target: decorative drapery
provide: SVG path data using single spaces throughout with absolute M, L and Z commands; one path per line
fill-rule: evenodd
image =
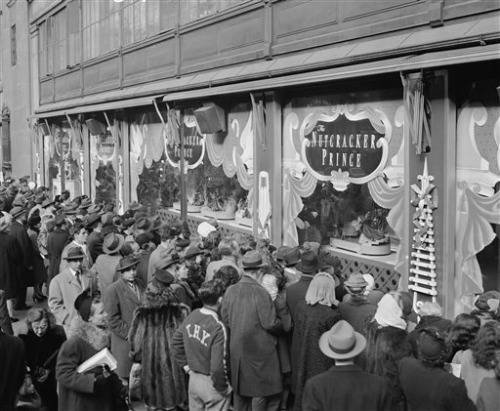
M 302 197 L 306 198 L 312 195 L 317 185 L 317 181 L 310 173 L 305 173 L 302 177 L 298 176 L 294 171 L 288 168 L 283 168 L 283 202 L 284 206 L 283 211 L 283 245 L 291 246 L 295 246 L 299 245 L 298 238 L 298 234 L 296 226 L 295 219 L 302 210 L 304 205 L 302 201 Z
M 389 225 L 394 231 L 398 238 L 403 239 L 405 227 L 404 222 L 404 185 L 397 187 L 390 187 L 381 175 L 368 183 L 370 194 L 375 202 L 380 206 L 390 210 L 386 218 Z M 395 271 L 402 273 L 406 272 L 406 264 L 402 242 L 399 243 L 396 255 Z
M 458 210 L 456 220 L 456 275 L 455 280 L 456 312 L 463 312 L 464 306 L 469 309 L 473 308 L 474 295 L 483 291 L 482 273 L 476 255 L 494 240 L 495 234 L 491 224 L 500 224 L 500 192 L 494 193 L 494 187 L 500 180 L 500 176 L 490 171 L 490 163 L 481 154 L 477 145 L 476 128 L 487 125 L 488 112 L 482 103 L 476 102 L 466 102 L 460 112 L 457 121 L 457 204 Z M 496 157 L 498 167 L 500 168 L 500 117 L 495 122 L 493 127 L 494 141 L 497 146 Z
M 459 199 L 458 208 L 456 242 L 457 247 L 456 260 L 457 271 L 463 275 L 457 275 L 455 285 L 457 296 L 463 297 L 461 302 L 466 305 L 470 304 L 466 296 L 472 296 L 483 291 L 483 286 L 481 270 L 475 255 L 494 240 L 495 234 L 491 224 L 500 224 L 500 191 L 489 197 L 484 197 L 478 193 L 479 186 L 465 182 L 459 182 L 458 187 L 461 194 Z

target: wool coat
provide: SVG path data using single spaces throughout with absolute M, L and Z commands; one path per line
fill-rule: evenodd
M 38 244 L 38 239 L 39 231 L 28 228 L 27 232 L 32 244 L 33 250 L 33 280 L 34 284 L 40 284 L 44 283 L 47 279 L 47 274 L 45 266 L 44 261 L 41 255 Z
M 5 296 L 6 296 L 5 292 L 1 288 L 0 291 L 0 330 L 9 335 L 14 335 L 12 325 L 6 303 L 7 301 Z
M 24 380 L 25 372 L 25 350 L 22 340 L 17 337 L 6 334 L 0 330 L 0 410 L 5 411 L 13 411 L 18 392 Z
M 19 243 L 12 235 L 5 233 L 0 233 L 0 289 L 5 290 L 5 299 L 13 299 L 17 296 L 18 282 L 18 268 L 22 263 L 23 257 L 23 253 Z
M 391 411 L 391 396 L 390 392 L 382 378 L 365 372 L 358 365 L 346 365 L 344 366 L 335 366 L 326 372 L 316 376 L 307 381 L 304 389 L 302 407 L 304 411 Z
M 69 233 L 65 230 L 59 227 L 55 227 L 53 231 L 48 234 L 47 241 L 47 251 L 49 260 L 48 277 L 49 283 L 59 272 L 59 268 L 61 260 L 62 253 L 64 248 L 69 241 Z
M 301 410 L 302 392 L 305 384 L 308 379 L 314 376 L 327 371 L 331 367 L 335 365 L 333 359 L 328 358 L 320 351 L 318 343 L 319 339 L 323 333 L 327 331 L 340 319 L 340 315 L 337 310 L 325 305 L 317 304 L 313 306 L 309 305 L 303 300 L 297 304 L 295 312 L 295 318 L 291 352 L 292 368 L 291 391 L 295 394 L 296 398 L 294 410 Z
M 103 301 L 108 321 L 108 325 L 111 332 L 111 351 L 119 363 L 116 372 L 121 378 L 128 378 L 133 362 L 129 355 L 130 351 L 130 345 L 128 339 L 128 334 L 135 310 L 140 304 L 140 298 L 134 293 L 125 280 L 119 279 L 108 287 L 105 293 Z M 144 292 L 145 286 L 140 280 L 136 280 L 136 284 L 141 294 Z
M 159 295 L 156 304 L 144 304 L 135 310 L 129 334 L 129 338 L 131 349 L 131 356 L 135 362 L 141 362 L 141 389 L 144 402 L 151 406 L 167 408 L 182 407 L 186 405 L 188 400 L 186 375 L 180 365 L 173 359 L 172 344 L 173 336 L 187 315 L 189 310 L 176 300 L 174 295 L 170 290 L 170 298 L 164 299 Z
M 95 376 L 92 372 L 82 373 L 77 372 L 78 366 L 104 348 L 109 347 L 109 337 L 108 333 L 77 317 L 72 321 L 67 340 L 61 347 L 57 360 L 56 371 L 56 377 L 59 384 L 59 410 L 76 411 L 114 411 L 114 402 L 110 380 L 108 383 L 110 388 L 96 393 L 94 385 Z
M 283 324 L 276 309 L 287 310 L 284 301 L 281 307 L 276 307 L 268 293 L 255 279 L 245 275 L 238 283 L 229 287 L 223 298 L 221 312 L 223 321 L 229 329 L 230 339 L 230 352 L 231 384 L 236 393 L 242 396 L 253 397 L 262 397 L 280 394 L 283 388 L 282 384 L 279 359 L 277 349 L 277 335 L 283 333 Z
M 10 229 L 10 234 L 17 239 L 21 247 L 23 255 L 21 263 L 17 265 L 18 280 L 20 286 L 26 286 L 33 285 L 33 274 L 32 270 L 33 264 L 33 256 L 34 252 L 31 241 L 26 230 L 25 226 L 17 221 L 13 220 Z
M 20 334 L 19 337 L 23 340 L 26 352 L 26 362 L 33 374 L 38 366 L 50 371 L 47 379 L 43 382 L 38 382 L 36 378 L 33 378 L 33 383 L 42 400 L 42 405 L 47 406 L 52 410 L 57 410 L 58 399 L 57 392 L 57 382 L 55 376 L 55 371 L 58 352 L 61 346 L 66 340 L 66 335 L 62 326 L 56 325 L 48 329 L 46 333 L 40 338 L 31 330 L 26 334 Z
M 468 397 L 464 381 L 447 372 L 442 368 L 432 368 L 425 365 L 419 360 L 412 358 L 403 358 L 399 363 L 399 380 L 407 401 L 409 410 L 414 411 L 472 411 L 476 409 L 475 405 Z
M 302 274 L 299 281 L 289 286 L 286 291 L 286 302 L 290 313 L 293 319 L 295 319 L 295 311 L 297 304 L 301 301 L 305 300 L 305 296 L 307 292 L 309 286 L 314 276 L 306 275 Z
M 93 264 L 96 261 L 98 256 L 104 253 L 102 248 L 103 242 L 104 237 L 101 232 L 93 231 L 89 234 L 87 240 L 87 244 L 88 250 Z
M 77 312 L 74 307 L 74 303 L 79 294 L 89 287 L 92 291 L 96 289 L 95 279 L 89 271 L 81 275 L 81 280 L 82 284 L 80 285 L 69 268 L 60 273 L 51 281 L 49 291 L 48 304 L 49 308 L 54 315 L 58 324 L 63 325 L 68 332 L 72 319 L 77 316 Z

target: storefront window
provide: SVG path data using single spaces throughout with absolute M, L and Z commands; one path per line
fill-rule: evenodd
M 400 88 L 381 90 L 368 86 L 361 90 L 359 84 L 354 90 L 345 91 L 335 87 L 337 94 L 324 95 L 303 93 L 301 97 L 291 97 L 283 112 L 283 194 L 284 198 L 283 221 L 284 245 L 297 245 L 310 241 L 365 255 L 386 255 L 396 251 L 403 233 L 394 230 L 397 220 L 403 216 L 390 215 L 402 200 L 403 172 L 402 148 L 403 134 L 402 125 L 403 113 Z
M 186 179 L 187 213 L 199 213 L 204 217 L 231 221 L 235 219 L 235 223 L 247 226 L 252 226 L 253 204 L 252 198 L 253 188 L 253 147 L 254 141 L 252 127 L 252 116 L 249 104 L 239 104 L 230 109 L 227 115 L 227 132 L 210 135 L 200 135 L 194 116 L 188 111 L 184 117 L 184 133 L 186 165 L 188 169 Z
M 499 68 L 497 63 L 459 70 L 457 84 L 460 84 L 457 109 L 457 203 L 458 207 L 456 231 L 457 256 L 456 264 L 457 268 L 456 288 L 460 293 L 458 297 L 462 303 L 473 307 L 474 296 L 482 291 L 498 290 L 500 286 L 500 215 L 499 211 L 500 197 L 500 175 L 499 148 L 500 100 L 497 75 Z
M 61 126 L 54 123 L 51 128 L 51 137 L 48 138 L 47 150 L 49 154 L 49 187 L 54 194 L 59 194 L 64 190 L 68 190 L 72 198 L 83 194 L 81 167 L 83 159 L 81 141 L 73 134 L 69 125 L 65 126 L 66 122 Z
M 91 134 L 90 136 L 91 172 L 91 183 L 93 194 L 96 203 L 116 203 L 117 176 L 117 172 L 116 168 L 118 145 L 113 135 L 109 129 L 105 127 L 102 133 L 97 135 Z
M 166 134 L 163 126 L 158 116 L 153 110 L 135 112 L 133 122 L 130 126 L 130 184 L 131 200 L 153 207 L 172 207 L 175 202 L 179 201 L 180 195 L 180 183 L 179 168 L 173 167 L 168 161 L 164 150 L 166 139 Z

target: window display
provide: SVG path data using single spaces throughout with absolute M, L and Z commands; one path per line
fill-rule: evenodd
M 336 87 L 336 95 L 306 95 L 292 99 L 284 108 L 283 141 L 283 178 L 284 192 L 283 229 L 285 245 L 296 245 L 311 241 L 365 255 L 388 255 L 398 246 L 401 229 L 396 232 L 394 228 L 401 217 L 390 211 L 400 208 L 403 170 L 401 151 L 403 144 L 401 88 L 378 90 L 373 86 L 359 84 L 352 90 L 346 91 Z
M 117 177 L 117 172 L 116 168 L 118 152 L 118 145 L 114 137 L 109 128 L 104 127 L 104 132 L 98 135 L 90 134 L 91 173 L 91 179 L 93 187 L 93 194 L 96 203 L 113 203 L 116 201 Z
M 169 144 L 166 133 L 157 114 L 151 110 L 134 111 L 134 120 L 130 127 L 130 186 L 131 200 L 154 208 L 161 207 L 172 207 L 180 198 L 180 178 L 179 169 L 169 163 L 164 147 Z
M 51 135 L 48 140 L 49 162 L 49 187 L 54 194 L 59 194 L 64 190 L 69 190 L 70 194 L 72 198 L 82 194 L 83 190 L 82 183 L 81 167 L 83 160 L 82 149 L 79 139 L 74 137 L 69 126 L 65 121 L 60 125 L 53 123 L 51 127 Z
M 187 112 L 184 117 L 185 150 L 187 163 L 186 190 L 188 213 L 194 213 L 199 212 L 202 216 L 222 220 L 236 220 L 237 223 L 248 226 L 252 225 L 253 160 L 253 145 L 252 116 L 250 104 L 239 104 L 230 109 L 228 115 L 228 132 L 203 136 L 199 133 L 194 116 Z M 198 144 L 205 144 L 201 148 Z

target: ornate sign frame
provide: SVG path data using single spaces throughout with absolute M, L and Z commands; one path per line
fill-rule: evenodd
M 301 157 L 307 171 L 319 181 L 330 181 L 337 191 L 344 191 L 350 183 L 359 184 L 364 184 L 374 179 L 382 173 L 386 166 L 389 155 L 389 144 L 392 133 L 392 127 L 389 120 L 385 114 L 380 110 L 362 106 L 360 110 L 355 111 L 356 106 L 352 104 L 338 104 L 331 107 L 331 113 L 324 113 L 313 112 L 307 115 L 303 121 L 299 131 L 301 146 Z M 311 144 L 310 140 L 305 137 L 305 132 L 306 128 L 310 129 L 316 122 L 321 121 L 333 123 L 338 119 L 340 115 L 343 115 L 352 122 L 368 119 L 375 130 L 385 135 L 376 141 L 376 147 L 382 149 L 382 155 L 380 163 L 375 170 L 368 175 L 358 178 L 349 176 L 349 172 L 340 170 L 332 170 L 330 176 L 326 176 L 319 173 L 312 168 L 307 159 L 306 150 Z

